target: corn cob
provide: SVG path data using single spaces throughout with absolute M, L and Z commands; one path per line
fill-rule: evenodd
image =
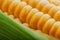
M 44 28 L 44 25 L 49 19 L 52 20 L 51 17 L 47 14 L 42 15 L 42 16 L 40 14 L 42 14 L 42 13 L 39 13 L 39 11 L 37 9 L 32 9 L 32 7 L 27 5 L 27 6 L 24 7 L 24 6 L 21 8 L 21 11 L 19 12 L 20 14 L 18 14 L 18 15 L 20 19 L 22 22 L 25 22 L 29 24 L 31 28 L 42 30 L 43 32 L 46 32 L 44 31 L 45 28 Z M 55 20 L 53 19 L 53 23 L 52 24 L 50 23 L 51 24 L 49 29 L 53 27 L 55 28 L 56 26 L 54 26 L 55 24 L 56 23 L 57 26 L 58 23 L 57 22 L 54 22 Z M 55 32 L 57 32 L 57 33 L 54 33 L 54 36 L 55 36 L 55 34 L 56 34 L 56 36 L 57 38 L 60 38 L 59 36 L 60 36 L 60 34 L 58 34 L 58 31 L 55 31 Z M 36 18 L 35 19 L 33 17 L 35 17 L 36 14 L 38 16 L 37 14 L 39 14 L 39 16 L 41 16 L 41 17 L 38 17 L 38 19 L 37 19 L 38 21 L 36 21 Z M 53 35 L 52 31 L 54 31 L 55 29 L 52 30 L 51 33 L 50 30 L 48 30 L 48 33 L 47 34 L 50 34 Z M 11 12 L 11 14 L 14 14 L 14 10 L 9 12 Z M 36 26 L 34 26 L 35 25 L 35 20 L 37 23 L 36 23 Z M 57 30 L 59 28 L 59 25 L 58 25 Z M 25 14 L 26 11 L 26 16 L 23 15 Z M 31 7 L 30 9 L 28 10 L 29 7 Z M 16 7 L 14 7 L 15 5 L 12 7 L 13 8 L 13 7 L 16 8 Z M 16 3 L 15 1 L 14 3 Z M 26 10 L 28 10 L 27 12 Z M 34 23 L 33 25 L 32 23 Z M 24 8 L 27 8 L 27 9 Z M 48 28 L 48 27 L 45 27 Z M 34 22 L 33 21 L 34 20 Z M 42 20 L 44 20 L 42 21 Z M 8 1 L 9 2 L 9 1 Z M 8 8 L 9 8 L 9 7 Z M 28 7 L 28 8 L 27 7 Z M 4 9 L 5 10 L 5 9 Z M 7 10 L 8 11 L 8 10 Z M 37 13 L 38 12 L 38 13 Z M 17 14 L 17 13 L 16 13 Z M 26 20 L 25 19 L 26 19 Z M 33 19 L 33 20 L 32 20 Z M 59 23 L 60 23 L 60 22 Z M 54 24 L 54 25 L 53 25 Z M 47 30 L 46 30 L 47 31 Z
M 34 8 L 35 8 L 40 1 L 45 1 L 45 3 L 49 1 L 46 0 L 20 0 L 26 2 L 28 4 Z
M 6 11 L 9 12 L 9 14 L 13 14 L 14 13 L 14 14 L 17 18 L 21 10 L 22 10 L 22 8 L 24 8 L 24 6 L 28 5 L 25 2 L 20 2 L 18 1 L 17 3 L 16 1 L 12 1 L 12 0 L 4 0 L 4 1 L 2 0 L 2 3 L 1 3 L 1 8 L 3 11 Z M 55 20 L 60 20 L 59 16 L 60 16 L 60 14 L 59 14 L 60 12 L 59 11 L 60 11 L 59 7 L 57 9 L 56 6 L 54 6 L 50 4 L 49 3 L 47 4 L 47 2 L 45 2 L 43 3 L 43 1 L 40 1 L 40 2 L 37 7 L 39 10 L 40 8 L 44 7 L 42 11 L 49 14 L 49 15 L 51 15 L 51 17 L 53 17 Z M 31 10 L 32 7 L 29 7 L 30 9 L 28 9 L 28 10 Z M 47 5 L 50 5 L 49 7 Z M 46 4 L 46 6 L 44 6 Z M 40 4 L 41 6 L 39 6 Z M 57 14 L 56 16 L 55 14 Z M 8 4 L 10 4 L 8 5 Z M 50 10 L 50 9 L 52 9 Z M 48 11 L 50 11 L 48 12 Z M 0 1 L 1 2 L 1 1 Z M 28 8 L 28 7 L 27 7 Z M 27 10 L 27 9 L 26 9 Z M 59 13 L 58 12 L 59 12 Z
M 23 1 L 24 1 L 30 5 L 31 6 L 34 8 L 36 8 L 40 11 L 45 12 L 43 13 L 47 13 L 56 20 L 59 21 L 60 21 L 60 17 L 59 19 L 60 15 L 59 13 L 58 15 L 57 13 L 60 11 L 60 7 L 59 6 L 55 6 L 54 4 L 49 3 L 49 1 L 47 0 L 28 0 L 29 1 L 27 2 L 26 2 L 27 0 L 20 0 Z M 57 14 L 56 17 L 55 14 Z
M 60 0 L 48 0 L 49 2 L 56 5 L 56 6 L 60 6 Z
M 53 19 L 48 14 L 44 14 L 44 15 L 42 13 L 29 13 L 28 16 L 26 18 L 27 23 L 30 25 L 31 28 L 33 28 L 33 29 L 38 29 L 44 32 L 43 32 L 53 36 L 55 36 L 56 35 L 57 38 L 59 37 L 57 36 L 58 34 L 56 34 L 57 32 L 56 30 L 58 30 L 60 24 L 60 22 L 57 22 Z M 32 14 L 33 14 L 33 15 Z M 31 15 L 32 15 L 32 16 Z M 51 22 L 52 21 L 52 22 Z M 59 24 L 59 25 L 58 24 Z M 57 28 L 56 28 L 57 27 Z

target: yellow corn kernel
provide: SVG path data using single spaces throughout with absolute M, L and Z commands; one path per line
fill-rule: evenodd
M 24 7 L 27 5 L 25 2 L 20 2 L 16 7 L 14 11 L 14 15 L 15 17 L 19 17 L 19 15 L 21 11 L 23 8 Z
M 38 22 L 38 26 L 37 24 L 39 30 L 43 30 L 42 29 L 47 20 L 51 18 L 48 14 L 44 14 L 39 20 Z
M 37 29 L 37 24 L 40 18 L 43 14 L 42 12 L 37 12 L 36 15 L 35 13 L 31 19 L 30 23 L 30 27 L 34 29 Z
M 26 21 L 29 25 L 30 23 L 30 21 L 34 14 L 38 12 L 38 10 L 36 9 L 32 9 L 29 13 L 26 19 Z
M 28 14 L 32 8 L 32 7 L 28 5 L 24 7 L 21 11 L 19 15 L 21 16 L 19 16 L 21 21 L 24 22 L 26 21 L 26 18 Z
M 56 21 L 53 19 L 49 19 L 44 25 L 42 31 L 45 33 L 49 34 L 49 32 L 52 26 Z

